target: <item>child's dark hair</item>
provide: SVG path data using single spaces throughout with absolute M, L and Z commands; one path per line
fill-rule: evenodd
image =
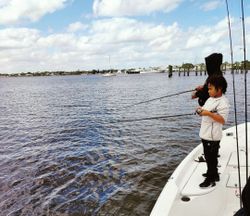
M 222 76 L 215 75 L 210 77 L 209 77 L 207 81 L 207 83 L 213 85 L 215 88 L 217 90 L 221 88 L 223 94 L 225 94 L 225 93 L 227 89 L 227 83 L 226 79 Z

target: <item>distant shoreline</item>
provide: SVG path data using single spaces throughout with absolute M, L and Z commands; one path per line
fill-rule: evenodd
M 117 69 L 95 70 L 97 69 L 89 70 L 65 71 L 53 71 L 33 72 L 29 72 L 11 73 L 13 74 L 5 73 L 0 73 L 0 77 L 28 77 L 49 76 L 58 76 L 79 75 L 91 75 L 98 74 L 102 75 L 107 74 L 136 74 L 153 72 L 160 73 L 168 73 L 166 72 L 173 73 L 171 72 L 176 73 L 194 72 L 198 73 L 199 72 L 206 72 L 205 63 L 194 65 L 190 63 L 184 63 L 180 66 L 174 65 L 176 66 L 169 65 L 166 67 L 160 67 L 138 68 L 123 69 L 119 70 Z M 222 64 L 222 71 L 225 71 L 232 70 L 232 66 L 235 72 L 243 71 L 244 62 L 236 62 L 232 65 L 226 62 Z M 250 70 L 250 61 L 247 60 L 245 64 L 246 70 Z
M 65 71 L 57 71 L 49 72 L 51 71 L 39 72 L 24 72 L 20 73 L 6 74 L 1 74 L 0 72 L 0 77 L 30 77 L 47 76 L 60 76 L 77 75 L 86 75 L 99 74 L 103 74 L 108 73 L 111 71 L 106 71 L 93 70 L 89 71 L 73 71 L 69 72 Z M 112 71 L 112 73 L 116 73 L 116 71 Z

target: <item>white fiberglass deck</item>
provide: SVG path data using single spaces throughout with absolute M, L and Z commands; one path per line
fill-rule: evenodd
M 177 168 L 168 181 L 161 193 L 151 213 L 151 216 L 181 216 L 185 215 L 190 216 L 229 216 L 234 214 L 240 207 L 238 183 L 238 176 L 236 130 L 234 126 L 224 131 L 219 150 L 220 155 L 219 160 L 219 165 L 220 181 L 216 182 L 216 186 L 211 188 L 200 188 L 199 185 L 204 179 L 202 173 L 206 172 L 206 163 L 202 162 L 200 163 L 193 161 L 204 152 L 201 144 L 194 149 L 182 162 Z M 246 171 L 245 143 L 246 145 L 245 136 L 245 124 L 240 124 L 238 127 L 240 159 L 242 187 L 246 184 Z M 250 134 L 250 123 L 248 123 L 248 138 Z M 248 143 L 248 149 L 250 146 Z

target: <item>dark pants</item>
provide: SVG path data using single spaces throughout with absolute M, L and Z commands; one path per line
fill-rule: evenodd
M 245 210 L 246 209 L 242 208 L 238 210 L 234 215 L 235 216 L 248 216 L 248 215 Z
M 219 145 L 220 141 L 210 141 L 202 139 L 203 147 L 204 149 L 204 153 L 207 165 L 207 178 L 212 181 L 214 181 L 216 177 L 218 177 L 219 174 L 218 173 L 217 164 L 218 166 L 218 157 L 217 159 L 219 149 Z

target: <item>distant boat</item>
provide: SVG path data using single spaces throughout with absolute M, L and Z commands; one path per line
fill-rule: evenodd
M 168 180 L 159 197 L 150 215 L 151 216 L 181 216 L 185 215 L 192 216 L 225 216 L 234 215 L 235 212 L 240 209 L 240 202 L 238 176 L 237 163 L 236 136 L 236 125 L 223 131 L 223 137 L 220 143 L 220 156 L 218 162 L 218 168 L 220 175 L 220 180 L 215 186 L 207 188 L 200 188 L 199 185 L 204 179 L 202 173 L 206 172 L 206 163 L 198 162 L 195 161 L 203 152 L 202 144 L 198 145 L 180 164 Z M 245 143 L 246 135 L 245 131 L 246 123 L 238 125 L 239 155 L 240 160 L 241 180 L 242 189 L 246 183 L 246 153 Z M 250 123 L 248 123 L 248 138 L 250 134 Z M 250 145 L 248 144 L 248 150 Z
M 110 61 L 110 55 L 108 56 L 109 58 L 109 67 L 110 69 L 108 73 L 104 73 L 103 76 L 106 77 L 116 76 L 116 73 L 113 73 L 111 68 Z
M 150 69 L 145 69 L 141 70 L 141 74 L 156 73 L 165 73 L 165 70 L 163 69 L 156 68 L 158 69 L 152 68 L 148 68 Z
M 103 74 L 104 77 L 107 77 L 116 76 L 116 73 L 112 73 L 111 72 Z
M 138 70 L 129 70 L 125 72 L 128 74 L 140 74 L 140 71 Z
M 146 69 L 139 72 L 142 74 L 146 74 L 155 73 L 157 72 L 151 69 L 149 70 L 150 69 Z

